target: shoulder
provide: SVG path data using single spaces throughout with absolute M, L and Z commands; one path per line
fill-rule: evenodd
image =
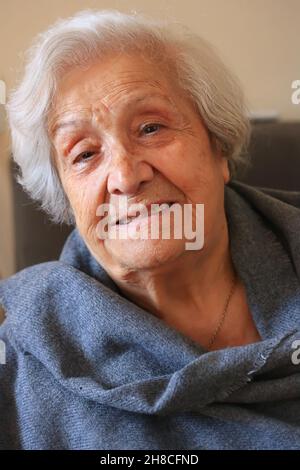
M 300 209 L 300 191 L 289 191 L 270 188 L 262 187 L 251 186 L 247 184 L 234 180 L 232 180 L 227 186 L 225 192 L 229 193 L 231 189 L 236 193 L 237 193 L 245 199 L 254 204 L 258 206 L 267 204 L 271 205 L 278 204 L 276 205 L 282 209 L 280 210 L 288 210 L 288 207 L 284 207 L 282 203 L 287 206 L 291 206 L 295 208 Z
M 274 198 L 285 203 L 300 209 L 300 191 L 287 191 L 274 189 L 266 188 L 258 188 L 261 192 Z
M 267 188 L 254 187 L 236 181 L 232 181 L 225 187 L 225 205 L 227 209 L 227 217 L 246 220 L 246 226 L 258 231 L 260 226 L 265 226 L 265 234 L 273 232 L 274 236 L 278 239 L 289 255 L 300 281 L 300 192 L 296 191 L 286 191 Z M 262 244 L 269 241 L 269 237 L 260 240 Z
M 71 293 L 78 290 L 82 284 L 82 277 L 84 274 L 74 267 L 59 261 L 53 261 L 35 265 L 24 269 L 9 277 L 0 281 L 0 304 L 2 312 L 2 318 L 4 313 L 7 325 L 16 331 L 20 328 L 23 329 L 22 323 L 31 321 L 33 317 L 42 317 L 53 314 L 57 306 L 61 304 L 65 298 L 70 297 Z
M 98 281 L 79 269 L 61 261 L 53 261 L 35 265 L 20 271 L 8 278 L 0 281 L 0 304 L 4 309 L 6 318 L 5 322 L 18 341 L 22 338 L 28 344 L 28 337 L 35 328 L 37 332 L 44 329 L 47 325 L 56 323 L 63 324 L 69 320 L 72 324 L 74 317 L 74 312 L 80 307 L 78 303 L 82 296 L 91 301 L 90 290 L 94 289 L 101 297 L 105 287 Z M 84 301 L 81 306 L 84 310 Z
M 12 302 L 17 296 L 20 299 L 24 294 L 26 298 L 31 295 L 38 295 L 39 292 L 56 283 L 62 283 L 64 276 L 68 276 L 68 273 L 72 273 L 77 270 L 77 269 L 61 261 L 50 261 L 52 262 L 47 262 L 28 267 L 5 279 L 0 281 L 0 305 L 2 305 L 2 309 L 6 310 L 6 299 L 9 298 Z

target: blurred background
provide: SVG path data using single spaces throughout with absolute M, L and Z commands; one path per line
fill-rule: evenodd
M 105 9 L 111 8 L 126 12 L 137 11 L 158 18 L 179 20 L 214 44 L 224 61 L 231 67 L 242 83 L 252 115 L 254 129 L 250 149 L 253 167 L 248 174 L 239 178 L 251 184 L 291 190 L 300 190 L 300 104 L 292 104 L 292 82 L 300 79 L 299 33 L 300 0 L 154 0 L 150 2 L 145 0 L 63 0 L 0 0 L 0 79 L 6 86 L 8 94 L 22 75 L 24 63 L 24 52 L 38 33 L 44 30 L 60 17 L 67 17 L 80 10 L 91 8 Z M 64 240 L 71 228 L 53 226 L 15 182 L 10 149 L 9 134 L 3 108 L 0 103 L 0 276 L 6 277 L 31 264 L 57 258 Z

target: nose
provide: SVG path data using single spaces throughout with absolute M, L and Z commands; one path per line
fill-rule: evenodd
M 153 179 L 154 171 L 153 167 L 148 162 L 137 160 L 135 156 L 127 152 L 124 149 L 118 152 L 118 155 L 115 154 L 113 159 L 114 161 L 113 166 L 109 172 L 107 183 L 107 189 L 110 194 L 123 195 L 134 195 L 139 190 L 142 183 L 150 181 Z

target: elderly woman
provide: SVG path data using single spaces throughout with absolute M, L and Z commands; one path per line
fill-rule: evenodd
M 300 252 L 299 237 L 300 225 L 299 194 L 276 191 L 265 192 L 234 181 L 233 176 L 248 141 L 249 128 L 242 94 L 236 81 L 207 42 L 176 25 L 149 20 L 140 15 L 127 15 L 114 11 L 87 11 L 60 22 L 41 35 L 30 51 L 24 78 L 12 95 L 8 104 L 14 158 L 20 167 L 20 183 L 57 222 L 66 222 L 75 226 L 63 249 L 59 260 L 27 268 L 0 283 L 0 300 L 7 317 L 1 327 L 2 361 L 0 367 L 0 448 L 9 449 L 300 449 L 300 374 L 297 347 L 300 343 Z M 182 211 L 188 205 L 195 237 L 202 232 L 204 243 L 187 248 L 188 235 L 164 237 L 161 221 L 168 215 L 171 229 L 187 223 L 185 217 L 176 221 L 174 207 Z M 158 227 L 158 237 L 147 236 L 152 226 Z M 135 212 L 136 204 L 143 205 L 147 212 Z M 105 232 L 98 226 L 107 217 Z M 157 203 L 161 211 L 149 211 Z

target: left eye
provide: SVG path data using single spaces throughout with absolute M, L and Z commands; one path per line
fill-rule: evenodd
M 152 134 L 156 132 L 163 127 L 161 126 L 163 125 L 156 123 L 151 123 L 142 127 L 142 132 L 144 132 L 146 134 Z

